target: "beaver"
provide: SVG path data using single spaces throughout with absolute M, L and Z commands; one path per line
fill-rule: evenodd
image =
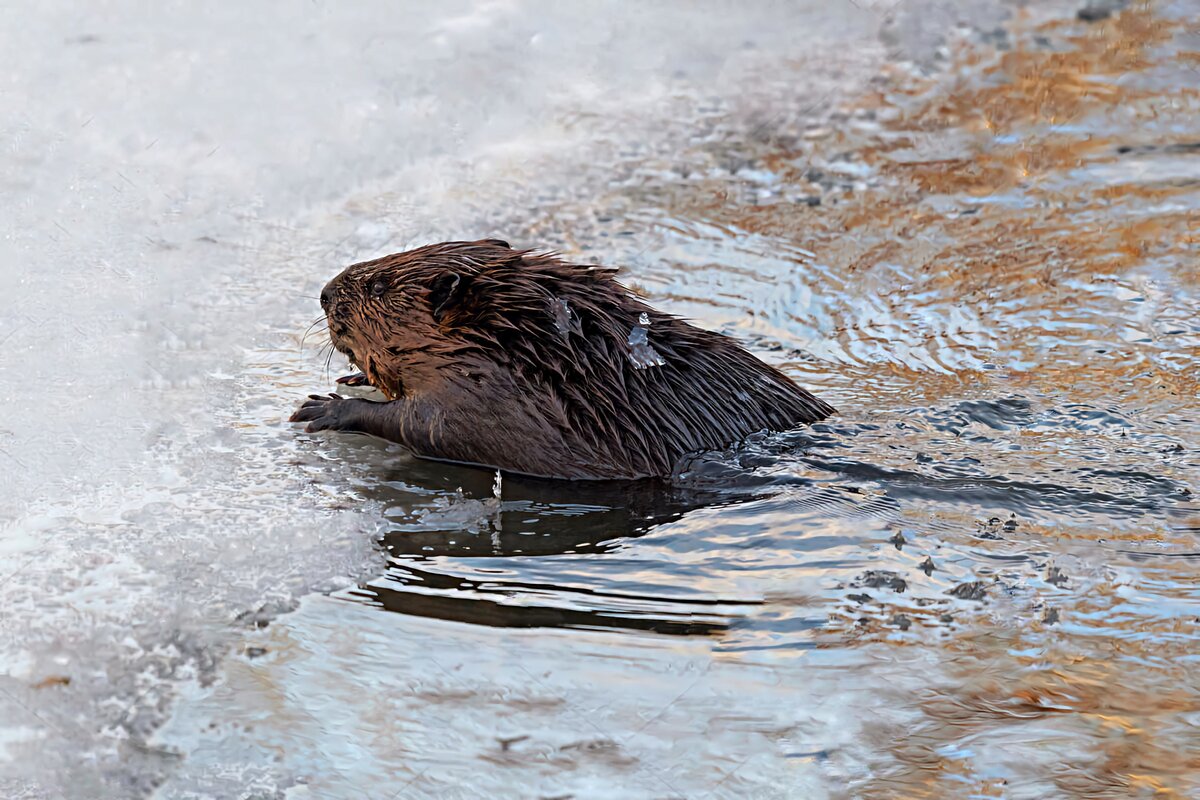
M 333 346 L 363 372 L 338 382 L 374 386 L 388 402 L 314 394 L 290 418 L 312 431 L 331 430 L 369 434 L 402 444 L 420 457 L 487 467 L 513 473 L 553 479 L 637 479 L 670 476 L 684 455 L 730 446 L 757 430 L 782 430 L 824 419 L 836 410 L 750 354 L 734 340 L 652 308 L 615 279 L 616 268 L 569 263 L 553 253 L 514 249 L 499 239 L 435 244 L 351 265 L 325 285 L 320 297 Z

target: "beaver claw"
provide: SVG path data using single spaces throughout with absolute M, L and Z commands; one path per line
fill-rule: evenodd
M 343 412 L 348 404 L 347 398 L 334 393 L 327 395 L 309 395 L 309 399 L 290 417 L 289 422 L 309 422 L 305 429 L 309 433 L 325 430 L 344 430 L 346 423 Z
M 370 386 L 366 373 L 360 372 L 354 374 L 340 377 L 336 379 L 336 383 L 352 387 L 365 386 Z

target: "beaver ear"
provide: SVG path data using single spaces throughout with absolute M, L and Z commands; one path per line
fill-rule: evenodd
M 435 277 L 430 283 L 428 297 L 434 319 L 440 322 L 445 315 L 462 297 L 466 289 L 466 282 L 461 275 L 452 271 L 446 271 Z
M 511 245 L 507 242 L 503 240 L 496 238 L 482 240 L 486 243 L 506 249 L 511 249 Z

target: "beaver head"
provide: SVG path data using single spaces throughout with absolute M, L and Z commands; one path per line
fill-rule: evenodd
M 521 259 L 522 254 L 498 238 L 473 242 L 451 242 L 424 247 L 349 266 L 322 289 L 320 301 L 326 313 L 332 345 L 367 375 L 368 381 L 391 400 L 438 382 L 464 349 L 464 342 L 454 332 L 468 320 L 471 304 L 466 302 L 479 287 L 473 286 L 484 272 Z

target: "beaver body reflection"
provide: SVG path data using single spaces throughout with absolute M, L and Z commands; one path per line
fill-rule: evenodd
M 372 434 L 404 445 L 421 457 L 492 467 L 519 474 L 563 479 L 627 479 L 668 475 L 686 454 L 727 446 L 760 429 L 780 430 L 823 419 L 835 410 L 753 356 L 728 337 L 696 327 L 648 306 L 614 279 L 615 269 L 569 264 L 552 255 L 514 250 L 499 240 L 437 244 L 350 266 L 327 284 L 321 296 L 334 346 L 364 373 L 361 380 L 377 388 L 389 401 L 313 395 L 291 418 L 311 431 L 334 430 Z

